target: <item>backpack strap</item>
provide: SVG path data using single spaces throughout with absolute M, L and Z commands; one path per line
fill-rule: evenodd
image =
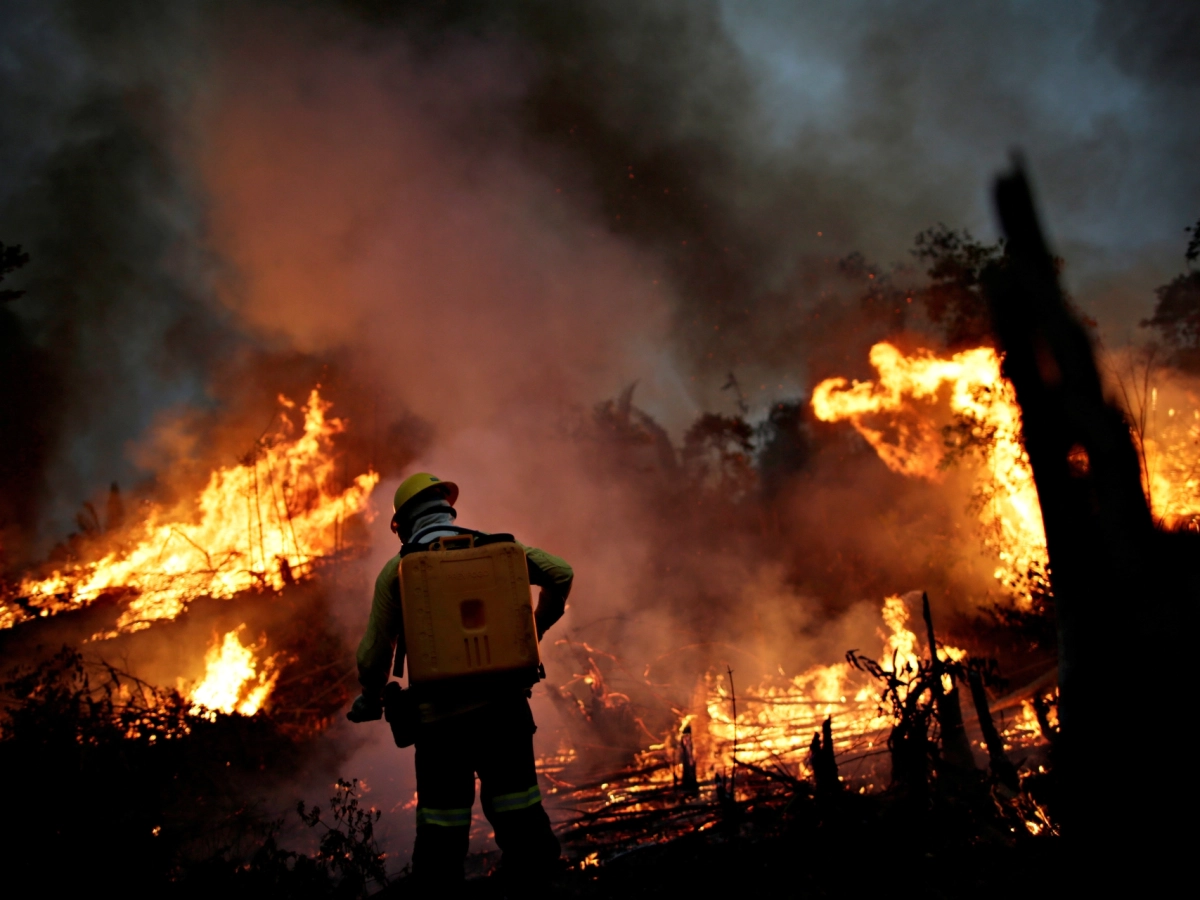
M 470 535 L 475 538 L 474 545 L 479 546 L 502 542 L 515 542 L 515 537 L 508 533 L 497 533 L 491 534 L 451 525 L 439 526 L 439 530 L 452 530 L 461 535 Z M 409 543 L 402 546 L 400 553 L 402 558 L 412 553 L 429 551 L 436 541 L 431 541 L 418 544 Z

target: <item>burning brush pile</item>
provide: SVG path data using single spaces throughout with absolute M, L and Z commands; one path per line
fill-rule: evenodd
M 787 807 L 796 795 L 895 792 L 925 798 L 931 791 L 992 790 L 1004 832 L 1038 835 L 1055 831 L 1051 816 L 1030 789 L 1049 768 L 1049 751 L 1056 736 L 1056 664 L 1046 651 L 1026 653 L 1013 673 L 1020 683 L 1000 677 L 996 661 L 936 640 L 928 597 L 918 593 L 887 597 L 877 609 L 879 646 L 874 655 L 850 648 L 842 661 L 767 677 L 738 689 L 730 666 L 701 671 L 692 686 L 656 682 L 634 674 L 620 657 L 581 641 L 559 641 L 558 663 L 579 673 L 548 694 L 570 727 L 562 753 L 542 760 L 542 774 L 553 786 L 549 792 L 566 812 L 562 832 L 586 861 L 599 862 L 639 845 L 715 828 L 728 817 Z M 880 375 L 874 383 L 828 378 L 814 389 L 810 414 L 819 422 L 849 422 L 892 472 L 936 485 L 952 467 L 967 470 L 967 506 L 978 519 L 975 534 L 1009 615 L 1045 617 L 1048 611 L 1047 548 L 1030 461 L 1024 450 L 1020 409 L 993 347 L 981 347 L 941 357 L 925 349 L 906 355 L 890 342 L 873 346 L 869 359 Z M 746 662 L 734 646 L 715 650 Z
M 171 512 L 149 502 L 140 522 L 120 528 L 120 499 L 115 486 L 106 529 L 84 529 L 99 533 L 82 555 L 45 573 L 23 577 L 0 597 L 0 633 L 18 631 L 27 645 L 31 628 L 69 644 L 86 627 L 98 628 L 81 641 L 99 652 L 114 646 L 123 654 L 139 643 L 138 634 L 175 623 L 197 602 L 221 611 L 220 620 L 231 619 L 234 608 L 245 610 L 249 618 L 210 636 L 200 672 L 179 673 L 173 682 L 197 715 L 216 713 L 253 715 L 265 706 L 290 666 L 328 665 L 330 660 L 288 647 L 277 637 L 269 643 L 261 626 L 250 628 L 250 621 L 276 617 L 280 595 L 309 597 L 317 573 L 356 552 L 345 540 L 346 528 L 369 512 L 365 504 L 380 476 L 368 471 L 340 487 L 333 439 L 346 428 L 341 420 L 326 416 L 330 406 L 314 388 L 302 409 L 281 395 L 278 424 L 235 464 L 214 470 L 190 509 Z M 84 509 L 99 521 L 90 503 Z M 301 423 L 298 428 L 291 415 L 298 413 Z
M 659 687 L 624 674 L 619 660 L 586 644 L 563 641 L 558 645 L 584 664 L 587 673 L 550 692 L 574 736 L 561 754 L 542 759 L 540 771 L 550 785 L 551 804 L 563 810 L 562 835 L 587 863 L 598 863 L 642 846 L 769 815 L 793 808 L 796 797 L 887 796 L 920 806 L 935 796 L 956 796 L 968 788 L 985 801 L 1003 834 L 1034 836 L 1057 832 L 1043 787 L 1058 729 L 1054 663 L 1042 661 L 1016 685 L 1001 677 L 994 659 L 976 657 L 936 639 L 928 596 L 886 597 L 881 609 L 880 650 L 876 657 L 851 649 L 843 662 L 815 667 L 790 678 L 780 675 L 737 689 L 734 670 L 710 670 L 698 679 L 690 700 L 673 706 Z M 914 604 L 924 619 L 921 639 L 912 629 Z
M 753 424 L 736 378 L 730 376 L 740 415 L 701 415 L 678 448 L 627 391 L 570 434 L 590 464 L 662 517 L 644 528 L 653 563 L 635 584 L 665 638 L 647 643 L 623 615 L 573 616 L 566 634 L 542 646 L 550 679 L 539 688 L 559 714 L 558 746 L 539 760 L 545 798 L 577 872 L 613 865 L 636 849 L 700 846 L 697 859 L 742 837 L 786 853 L 799 841 L 849 860 L 864 846 L 890 842 L 916 858 L 980 847 L 1040 854 L 1083 807 L 1077 781 L 1064 784 L 1059 771 L 1071 757 L 1069 697 L 1059 694 L 1060 643 L 1062 574 L 1083 557 L 1053 556 L 1054 534 L 1086 533 L 1097 548 L 1108 533 L 1089 524 L 1105 497 L 1055 492 L 1037 449 L 1047 423 L 1029 415 L 1028 394 L 996 337 L 962 325 L 980 320 L 981 282 L 1015 271 L 998 247 L 973 256 L 988 272 L 949 267 L 962 245 L 943 237 L 930 291 L 958 310 L 940 337 L 892 328 L 867 344 L 868 379 L 823 372 L 807 401 L 777 404 L 764 422 Z M 111 872 L 114 857 L 139 860 L 135 877 L 122 868 L 123 889 L 173 882 L 186 892 L 240 885 L 283 893 L 344 890 L 351 896 L 387 879 L 372 829 L 380 814 L 359 808 L 354 782 L 339 782 L 328 819 L 301 804 L 300 818 L 319 838 L 311 855 L 279 848 L 280 823 L 257 816 L 252 801 L 301 770 L 354 690 L 353 654 L 331 623 L 325 589 L 361 547 L 377 472 L 349 476 L 333 444 L 346 427 L 315 388 L 302 406 L 282 397 L 276 425 L 234 464 L 217 468 L 185 509 L 149 504 L 127 518 L 115 487 L 104 523 L 90 506 L 70 553 L 5 585 L 0 598 L 0 645 L 18 670 L 3 686 L 0 761 L 18 777 L 8 847 L 49 867 L 68 846 L 88 871 Z M 1127 360 L 1109 374 L 1126 399 L 1118 435 L 1137 462 L 1124 473 L 1147 516 L 1143 540 L 1192 541 L 1200 515 L 1200 402 L 1194 380 L 1172 370 L 1136 372 Z M 1108 460 L 1074 437 L 1063 445 L 1057 478 L 1077 490 L 1107 471 Z M 854 645 L 815 649 L 814 632 L 858 614 Z M 1092 365 L 1089 355 L 1037 363 L 1060 380 Z M 867 299 L 910 303 L 914 288 L 876 284 Z M 821 614 L 797 625 L 780 613 L 811 608 Z M 744 581 L 766 574 L 737 594 L 721 563 Z M 772 657 L 803 639 L 810 643 L 782 662 Z M 1174 573 L 1181 552 L 1173 549 L 1158 568 Z M 872 506 L 872 484 L 893 503 Z M 941 284 L 936 273 L 949 269 L 961 283 Z M 925 297 L 932 324 L 944 309 Z
M 812 404 L 817 419 L 848 419 L 897 473 L 933 480 L 967 447 L 977 458 L 970 509 L 978 516 L 982 551 L 993 560 L 993 577 L 1009 599 L 967 627 L 966 642 L 983 649 L 1006 645 L 1005 662 L 938 638 L 927 595 L 888 596 L 878 608 L 877 647 L 847 650 L 843 661 L 736 684 L 738 661 L 752 672 L 756 666 L 733 647 L 712 648 L 736 663 L 702 671 L 691 686 L 654 681 L 652 665 L 640 676 L 618 657 L 582 641 L 560 640 L 558 661 L 579 674 L 548 693 L 570 726 L 562 751 L 540 761 L 550 806 L 559 810 L 562 837 L 587 867 L 625 858 L 630 852 L 708 832 L 720 843 L 737 834 L 755 834 L 769 842 L 796 828 L 834 828 L 847 846 L 873 839 L 895 841 L 898 828 L 928 851 L 929 827 L 940 832 L 939 852 L 980 843 L 1041 855 L 1037 842 L 1061 833 L 1060 794 L 1053 770 L 1060 731 L 1057 661 L 1052 638 L 1054 614 L 1044 530 L 1012 385 L 1001 377 L 997 352 L 987 347 L 941 359 L 926 351 L 907 356 L 882 343 L 871 354 L 882 375 L 879 384 L 830 380 L 817 387 Z M 1200 510 L 1195 481 L 1181 480 L 1161 495 L 1174 498 L 1173 527 L 1187 529 Z M 958 417 L 939 461 L 932 413 L 940 388 Z M 1193 424 L 1193 436 L 1170 466 L 1193 472 L 1200 461 Z M 1184 408 L 1167 417 L 1196 421 L 1200 407 Z
M 146 503 L 138 521 L 125 523 L 116 488 L 102 529 L 93 508 L 85 506 L 84 540 L 75 539 L 70 556 L 7 586 L 0 601 L 0 641 L 12 672 L 1 688 L 0 759 L 16 777 L 9 800 L 7 850 L 44 867 L 50 882 L 117 877 L 113 885 L 135 893 L 173 883 L 185 893 L 234 885 L 321 894 L 341 884 L 349 897 L 385 879 L 372 828 L 379 814 L 359 808 L 357 784 L 339 782 L 329 813 L 300 806 L 301 823 L 314 830 L 314 852 L 307 855 L 278 848 L 274 836 L 284 824 L 259 813 L 261 799 L 311 764 L 313 753 L 335 753 L 318 740 L 344 708 L 355 684 L 352 652 L 331 621 L 323 573 L 335 570 L 359 551 L 351 536 L 379 476 L 371 471 L 349 479 L 339 469 L 334 440 L 346 427 L 315 388 L 302 408 L 281 395 L 277 423 L 235 464 L 214 470 L 189 509 L 173 510 Z M 58 857 L 72 861 L 71 875 L 53 874 Z
M 929 598 L 921 591 L 889 596 L 878 607 L 877 648 L 847 648 L 843 661 L 762 677 L 763 662 L 735 646 L 712 644 L 696 651 L 692 682 L 653 663 L 641 673 L 594 641 L 560 640 L 558 662 L 577 674 L 549 694 L 570 726 L 560 753 L 541 760 L 565 839 L 586 866 L 624 859 L 634 851 L 710 833 L 717 844 L 751 832 L 780 852 L 794 853 L 795 839 L 823 845 L 833 859 L 850 860 L 848 849 L 873 842 L 931 858 L 988 846 L 1017 852 L 1016 860 L 1040 857 L 1066 823 L 1082 834 L 1079 809 L 1093 808 L 1098 829 L 1120 809 L 1137 808 L 1142 819 L 1157 790 L 1118 786 L 1115 800 L 1102 781 L 1070 780 L 1086 767 L 1061 740 L 1056 606 L 1044 512 L 1054 484 L 1036 471 L 1017 388 L 1005 375 L 1003 353 L 989 340 L 983 345 L 945 352 L 879 340 L 868 352 L 876 379 L 826 378 L 815 386 L 807 413 L 811 436 L 826 423 L 847 423 L 892 474 L 962 496 L 968 536 L 993 583 L 966 616 L 951 603 L 948 635 L 939 640 Z M 1144 501 L 1155 530 L 1136 540 L 1180 543 L 1139 570 L 1195 598 L 1194 534 L 1200 517 L 1200 396 L 1194 378 L 1178 370 L 1119 354 L 1108 361 L 1107 388 L 1125 402 L 1114 441 L 1129 443 L 1139 464 L 1124 474 Z M 722 489 L 727 491 L 754 429 L 742 419 L 716 423 L 726 438 Z M 1093 495 L 1077 504 L 1049 507 L 1066 533 L 1089 534 L 1089 516 L 1102 515 L 1106 501 Z M 1064 447 L 1065 477 L 1084 483 L 1095 476 L 1085 439 L 1075 438 Z M 1091 355 L 1070 357 L 1059 348 L 1057 361 L 1037 363 L 1057 379 L 1086 378 Z M 709 840 L 691 859 L 665 849 L 645 857 L 701 865 L 722 855 Z M 997 255 L 992 276 L 999 284 L 1013 263 Z M 638 418 L 626 399 L 617 409 L 628 429 Z M 642 444 L 657 440 L 643 414 Z M 952 897 L 971 884 L 938 885 Z M 735 684 L 738 671 L 753 673 L 750 683 Z
M 346 427 L 340 419 L 326 417 L 329 406 L 314 388 L 302 413 L 303 425 L 298 435 L 291 417 L 281 413 L 278 430 L 261 438 L 237 465 L 215 470 L 195 501 L 196 515 L 188 522 L 151 505 L 141 523 L 97 560 L 76 562 L 43 578 L 25 577 L 9 593 L 0 616 L 0 628 L 9 628 L 30 618 L 50 616 L 124 594 L 129 598 L 110 632 L 97 635 L 99 639 L 148 628 L 157 621 L 175 619 L 197 597 L 227 598 L 252 590 L 281 590 L 340 552 L 344 525 L 362 512 L 379 476 L 369 471 L 338 490 L 332 439 Z M 279 396 L 284 412 L 295 409 L 294 402 Z

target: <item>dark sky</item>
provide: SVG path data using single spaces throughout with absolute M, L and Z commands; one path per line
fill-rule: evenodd
M 1069 259 L 1073 284 L 1115 325 L 1130 326 L 1144 310 L 1145 295 L 1120 299 L 1105 295 L 1098 282 L 1146 273 L 1152 280 L 1178 267 L 1182 228 L 1200 216 L 1200 169 L 1195 162 L 1200 130 L 1194 111 L 1198 99 L 1200 9 L 1185 3 L 902 3 L 851 2 L 835 4 L 724 4 L 722 18 L 756 78 L 758 153 L 819 158 L 835 178 L 850 180 L 869 201 L 859 222 L 860 243 L 882 259 L 898 257 L 920 221 L 941 220 L 991 237 L 994 233 L 986 201 L 986 183 L 1011 147 L 1021 147 L 1031 163 L 1060 253 Z

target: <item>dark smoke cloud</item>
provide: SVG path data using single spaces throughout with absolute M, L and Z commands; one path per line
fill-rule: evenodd
M 52 432 L 58 439 L 43 471 L 26 471 L 23 490 L 42 495 L 45 536 L 59 536 L 80 502 L 112 479 L 128 482 L 136 472 L 125 458 L 126 445 L 140 436 L 159 409 L 176 404 L 204 404 L 217 361 L 239 351 L 238 326 L 210 298 L 211 267 L 203 233 L 203 198 L 176 150 L 189 139 L 184 116 L 201 72 L 193 17 L 188 7 L 133 2 L 124 4 L 7 4 L 2 27 L 5 38 L 0 159 L 0 232 L 29 251 L 31 262 L 21 273 L 26 296 L 12 305 L 28 340 L 43 352 L 58 393 L 47 397 L 6 440 L 22 441 L 24 432 Z M 29 387 L 19 381 L 3 388 L 10 397 Z
M 1076 297 L 1118 341 L 1129 338 L 1151 302 L 1151 288 L 1178 264 L 1180 229 L 1194 218 L 1200 180 L 1190 162 L 1196 141 L 1194 64 L 1187 59 L 1196 33 L 1194 13 L 1172 4 L 847 3 L 830 6 L 696 2 L 565 4 L 533 1 L 503 4 L 464 2 L 436 5 L 342 4 L 379 29 L 397 29 L 434 57 L 456 39 L 517 42 L 537 62 L 516 118 L 540 147 L 554 147 L 567 171 L 586 178 L 610 230 L 659 252 L 679 291 L 676 344 L 681 364 L 699 377 L 697 398 L 703 406 L 722 402 L 716 391 L 729 367 L 750 371 L 747 381 L 777 382 L 780 371 L 803 381 L 805 348 L 821 338 L 808 313 L 831 284 L 829 262 L 855 249 L 883 263 L 906 258 L 914 233 L 938 221 L 992 236 L 985 186 L 1010 149 L 1020 145 L 1031 158 Z
M 718 389 L 730 367 L 770 392 L 796 392 L 807 381 L 806 348 L 822 339 L 810 312 L 840 285 L 829 277 L 834 261 L 854 249 L 883 262 L 902 258 L 914 232 L 939 220 L 989 235 L 985 181 L 1014 143 L 1028 149 L 1080 302 L 1122 334 L 1146 313 L 1151 287 L 1171 274 L 1183 225 L 1193 220 L 1200 186 L 1191 158 L 1196 141 L 1195 13 L 1185 4 L 840 4 L 835 7 L 697 2 L 387 4 L 370 2 L 268 4 L 126 2 L 5 5 L 0 159 L 0 230 L 34 254 L 23 280 L 30 293 L 13 307 L 28 341 L 48 354 L 61 394 L 30 428 L 54 436 L 46 470 L 27 485 L 50 484 L 43 516 L 47 534 L 62 528 L 80 498 L 110 480 L 136 477 L 124 451 L 165 408 L 212 403 L 213 369 L 260 343 L 213 296 L 218 263 L 207 251 L 206 198 L 190 154 L 213 63 L 223 57 L 226 36 L 264 9 L 279 20 L 319 23 L 307 40 L 339 40 L 344 54 L 402 48 L 419 66 L 475 65 L 483 81 L 521 76 L 489 115 L 455 117 L 455 90 L 424 99 L 448 123 L 465 153 L 486 154 L 497 129 L 536 167 L 596 214 L 596 225 L 656 258 L 674 288 L 672 363 L 690 392 L 688 410 L 730 403 Z M 681 421 L 666 397 L 646 397 L 660 417 Z M 397 81 L 398 97 L 414 89 Z
M 1149 0 L 1142 2 L 1127 0 L 1100 0 L 1096 23 L 1096 38 L 1099 45 L 1115 59 L 1118 64 L 1133 75 L 1159 84 L 1194 89 L 1200 82 L 1200 59 L 1195 52 L 1196 41 L 1200 36 L 1200 10 L 1192 4 L 1173 3 L 1168 0 Z M 1188 117 L 1179 116 L 1179 125 L 1184 125 Z
M 463 481 L 463 523 L 516 534 L 571 558 L 581 576 L 562 630 L 609 637 L 632 662 L 656 660 L 664 649 L 720 629 L 768 663 L 797 668 L 873 639 L 880 593 L 925 586 L 940 603 L 991 581 L 982 557 L 947 551 L 945 535 L 970 528 L 959 492 L 936 493 L 891 473 L 845 429 L 823 435 L 803 478 L 781 479 L 772 521 L 695 513 L 686 496 L 657 493 L 638 481 L 656 463 L 622 458 L 576 440 L 593 404 L 639 379 L 635 400 L 677 436 L 703 410 L 734 411 L 735 392 L 722 390 L 732 369 L 755 419 L 775 400 L 803 396 L 814 374 L 864 374 L 862 347 L 887 324 L 866 320 L 837 262 L 855 249 L 881 264 L 904 259 L 915 233 L 939 221 L 991 237 L 986 183 L 1014 143 L 1028 150 L 1054 236 L 1079 302 L 1118 334 L 1149 313 L 1152 288 L 1178 271 L 1182 228 L 1198 215 L 1195 14 L 1174 3 L 747 3 L 688 0 L 389 2 L 15 2 L 0 12 L 0 241 L 23 244 L 33 258 L 11 281 L 28 292 L 0 323 L 16 364 L 4 367 L 5 489 L 22 495 L 3 512 L 55 539 L 93 491 L 182 465 L 196 477 L 262 431 L 273 394 L 341 380 L 356 435 L 370 422 L 373 440 L 354 457 L 394 470 L 417 462 Z M 361 627 L 370 572 L 336 614 Z M 398 770 L 382 730 L 373 747 L 381 782 Z M 396 547 L 383 533 L 368 563 L 379 565 Z M 375 497 L 384 522 L 393 476 Z

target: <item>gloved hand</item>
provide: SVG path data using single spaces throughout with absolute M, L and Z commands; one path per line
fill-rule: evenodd
M 347 715 L 347 719 L 352 722 L 359 723 L 382 718 L 383 712 L 382 701 L 378 698 L 372 699 L 360 694 L 355 700 Z

